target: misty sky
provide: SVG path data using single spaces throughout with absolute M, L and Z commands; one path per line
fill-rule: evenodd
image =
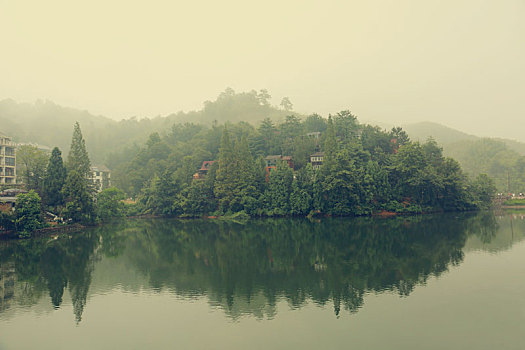
M 154 116 L 178 111 L 200 109 L 204 100 L 212 100 L 227 87 L 240 91 L 268 89 L 277 105 L 283 96 L 289 96 L 298 112 L 326 114 L 349 108 L 363 120 L 397 123 L 432 120 L 475 134 L 524 138 L 525 98 L 525 0 L 379 1 L 231 1 L 92 0 L 88 1 L 60 0 L 0 0 L 0 99 L 9 98 L 30 103 L 38 99 L 49 99 L 59 104 L 84 109 L 116 119 L 134 116 Z

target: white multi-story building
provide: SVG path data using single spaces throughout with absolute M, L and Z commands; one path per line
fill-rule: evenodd
M 16 144 L 12 141 L 11 137 L 0 134 L 0 184 L 16 184 Z
M 111 175 L 110 171 L 107 167 L 102 165 L 103 166 L 93 166 L 91 167 L 92 177 L 93 184 L 97 192 L 101 192 L 104 189 L 110 186 L 111 186 Z

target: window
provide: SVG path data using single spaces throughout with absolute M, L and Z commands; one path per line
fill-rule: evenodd
M 5 168 L 5 175 L 8 176 L 14 176 L 14 168 Z
M 15 166 L 15 158 L 9 157 L 5 157 L 5 165 L 8 166 Z
M 10 147 L 5 147 L 5 155 L 8 156 L 13 156 L 15 155 L 14 148 Z

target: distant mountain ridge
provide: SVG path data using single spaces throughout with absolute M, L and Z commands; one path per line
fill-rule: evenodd
M 476 141 L 484 139 L 490 139 L 490 140 L 504 143 L 509 149 L 515 151 L 521 155 L 525 155 L 525 143 L 516 140 L 510 139 L 486 137 L 475 136 L 441 124 L 433 122 L 425 121 L 426 122 L 421 122 L 404 125 L 403 128 L 413 140 L 418 140 L 422 142 L 431 137 L 444 147 L 445 151 L 458 142 L 465 141 Z
M 206 101 L 200 111 L 182 112 L 168 115 L 142 119 L 132 118 L 116 121 L 103 116 L 98 116 L 82 110 L 60 106 L 50 101 L 38 101 L 33 104 L 27 103 L 19 103 L 11 99 L 0 100 L 0 133 L 13 137 L 14 141 L 19 142 L 37 143 L 51 148 L 57 146 L 66 154 L 69 150 L 74 123 L 78 121 L 80 125 L 92 163 L 100 164 L 104 162 L 109 154 L 136 145 L 142 145 L 152 132 L 166 133 L 170 131 L 174 123 L 192 122 L 211 125 L 215 121 L 221 123 L 229 121 L 235 122 L 242 121 L 258 122 L 267 117 L 277 120 L 282 119 L 287 115 L 297 113 L 281 109 L 268 103 L 271 96 L 264 90 L 237 93 L 231 89 L 227 89 L 214 101 Z
M 437 141 L 440 145 L 445 145 L 464 140 L 476 140 L 478 137 L 452 128 L 444 125 L 433 122 L 426 121 L 405 125 L 404 124 L 403 128 L 413 140 L 418 140 L 422 142 L 431 137 Z
M 0 101 L 0 133 L 13 137 L 14 141 L 34 143 L 50 147 L 58 146 L 66 157 L 69 149 L 73 127 L 76 120 L 80 123 L 92 163 L 98 165 L 104 164 L 110 155 L 129 148 L 137 149 L 143 145 L 151 133 L 156 132 L 163 134 L 169 133 L 174 123 L 189 122 L 207 124 L 246 121 L 256 124 L 266 116 L 278 121 L 295 112 L 283 110 L 269 104 L 267 91 L 235 93 L 232 89 L 227 89 L 214 101 L 206 101 L 202 110 L 143 119 L 132 118 L 118 121 L 102 116 L 93 115 L 86 111 L 60 106 L 48 101 L 39 101 L 33 104 L 16 102 L 9 99 Z M 525 192 L 525 143 L 514 140 L 497 138 L 482 138 L 433 122 L 420 122 L 402 126 L 412 139 L 424 141 L 430 137 L 434 138 L 444 149 L 444 154 L 452 157 L 459 161 L 467 174 L 474 175 L 482 171 L 495 178 L 499 188 L 503 190 L 514 188 Z M 382 128 L 388 128 L 385 123 Z
M 459 162 L 466 173 L 472 176 L 482 173 L 486 174 L 493 178 L 499 191 L 513 193 L 525 192 L 525 143 L 510 139 L 478 137 L 435 123 L 426 122 L 408 125 L 404 128 L 412 139 L 423 141 L 429 137 L 433 137 L 443 148 L 444 154 L 453 158 Z

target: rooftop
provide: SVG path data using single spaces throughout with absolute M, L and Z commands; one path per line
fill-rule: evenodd
M 200 169 L 198 170 L 204 171 L 208 170 L 212 167 L 210 166 L 216 161 L 203 161 L 203 163 Z
M 107 172 L 111 172 L 109 171 L 111 170 L 104 165 L 99 165 L 101 166 L 92 166 L 90 167 L 91 171 Z
M 281 155 L 269 155 L 265 157 L 266 160 L 281 159 L 282 159 L 283 156 Z

